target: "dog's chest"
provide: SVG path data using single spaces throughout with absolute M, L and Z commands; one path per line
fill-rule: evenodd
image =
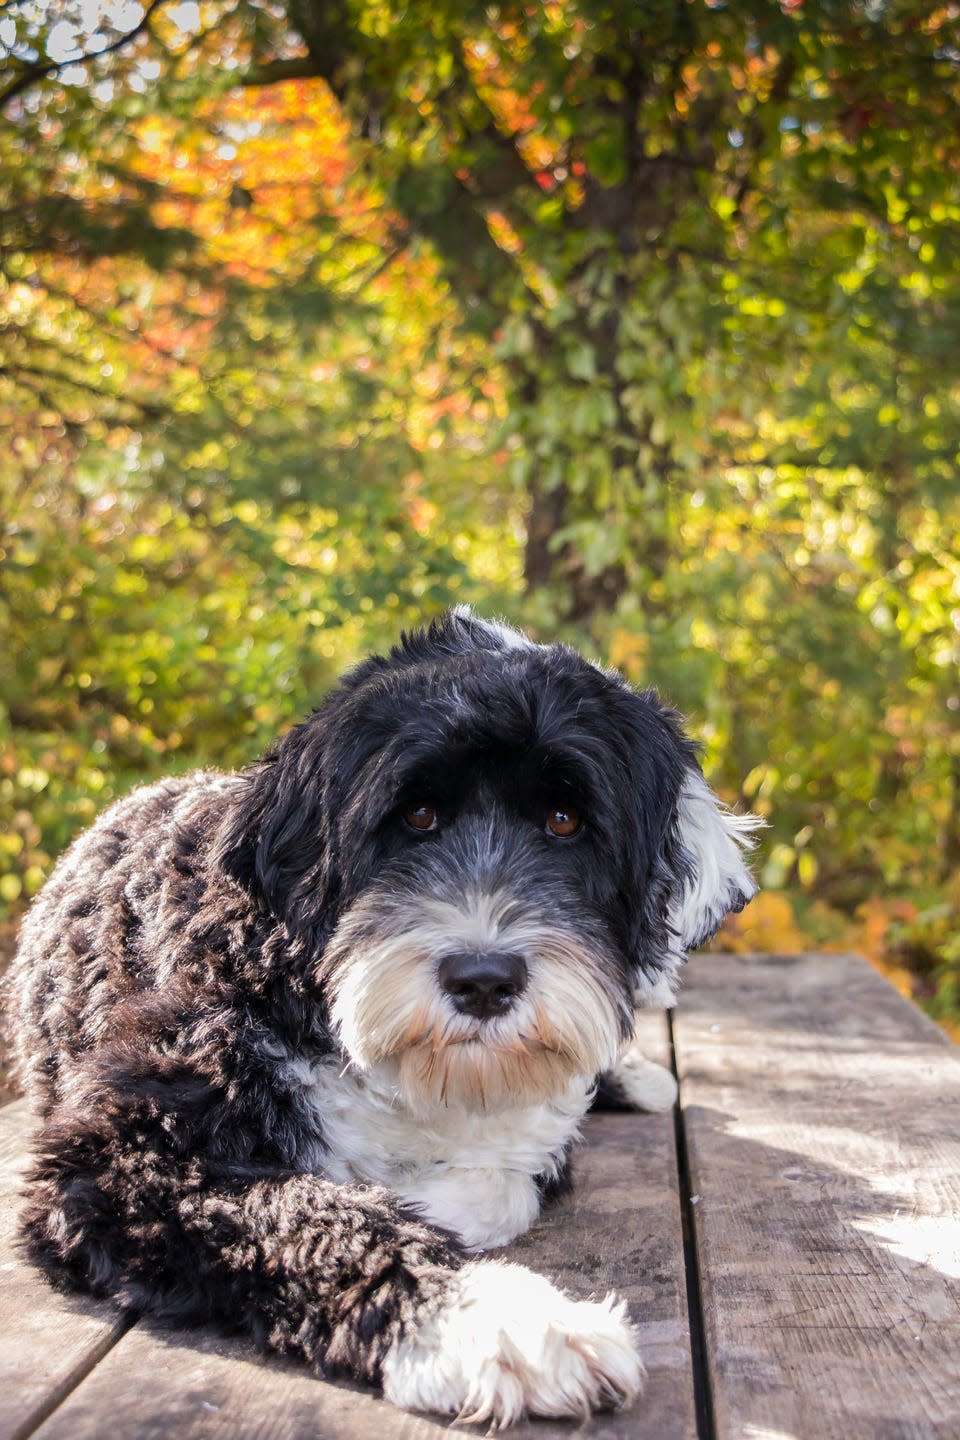
M 331 1179 L 343 1183 L 362 1181 L 382 1184 L 434 1223 L 454 1231 L 471 1250 L 504 1244 L 530 1226 L 539 1212 L 540 1192 L 535 1176 L 553 1178 L 588 1106 L 592 1088 L 587 1080 L 574 1080 L 563 1094 L 549 1103 L 491 1114 L 440 1108 L 427 1118 L 416 1116 L 396 1099 L 388 1076 L 341 1074 L 336 1064 L 305 1065 L 294 1061 L 290 1076 L 302 1085 L 302 1094 L 323 1137 L 324 1152 L 317 1167 Z

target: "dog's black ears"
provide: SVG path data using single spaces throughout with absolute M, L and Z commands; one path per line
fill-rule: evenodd
M 258 762 L 235 779 L 235 788 L 211 848 L 212 857 L 227 873 L 261 899 L 269 910 L 298 927 L 311 927 L 332 903 L 330 841 L 325 816 L 323 749 L 324 726 L 317 711 L 309 719 L 294 727 Z
M 685 734 L 680 714 L 663 705 L 654 691 L 631 695 L 626 722 L 631 738 L 640 834 L 646 837 L 638 852 L 637 903 L 633 948 L 637 1002 L 651 1004 L 672 1004 L 672 987 L 688 952 L 713 937 L 728 913 L 742 910 L 758 889 L 746 861 L 754 832 L 764 824 L 757 816 L 736 814 L 724 805 L 705 780 L 697 758 L 697 748 Z
M 685 771 L 659 856 L 653 865 L 650 888 L 636 951 L 635 1002 L 643 1006 L 672 1006 L 679 972 L 690 951 L 714 936 L 728 913 L 740 911 L 756 893 L 757 885 L 744 859 L 754 832 L 765 823 L 754 815 L 733 813 L 715 796 L 695 762 Z

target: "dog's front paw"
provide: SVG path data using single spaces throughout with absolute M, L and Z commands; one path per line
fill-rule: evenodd
M 623 1052 L 607 1078 L 608 1086 L 626 1107 L 652 1112 L 668 1111 L 676 1102 L 679 1091 L 673 1073 L 661 1065 L 647 1059 L 636 1044 L 631 1044 Z
M 515 1264 L 490 1261 L 467 1264 L 456 1276 L 440 1310 L 433 1310 L 416 1331 L 409 1331 L 388 1353 L 383 1368 L 383 1392 L 401 1408 L 457 1415 L 462 1421 L 489 1422 L 500 1428 L 526 1415 L 586 1418 L 593 1409 L 626 1406 L 640 1393 L 644 1373 L 624 1304 L 610 1295 L 601 1303 L 573 1301 L 543 1277 Z

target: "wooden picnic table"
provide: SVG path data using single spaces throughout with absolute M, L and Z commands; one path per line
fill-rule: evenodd
M 551 1210 L 505 1253 L 546 1272 L 579 1297 L 617 1290 L 629 1300 L 649 1372 L 645 1396 L 629 1413 L 594 1416 L 584 1434 L 603 1440 L 954 1440 L 960 1438 L 960 1050 L 860 958 L 851 955 L 695 956 L 676 1012 L 643 1016 L 643 1038 L 651 1058 L 676 1065 L 682 1099 L 675 1115 L 600 1114 L 587 1121 L 574 1196 Z M 446 1421 L 396 1412 L 373 1393 L 318 1381 L 299 1365 L 260 1356 L 245 1342 L 121 1320 L 109 1305 L 52 1291 L 13 1249 L 17 1188 L 31 1123 L 23 1102 L 0 1109 L 0 1437 L 45 1440 L 308 1440 L 436 1440 Z M 512 1432 L 529 1440 L 575 1435 L 575 1425 L 537 1420 Z

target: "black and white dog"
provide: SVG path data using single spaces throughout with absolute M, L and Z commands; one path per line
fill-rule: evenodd
M 397 1405 L 506 1424 L 526 1413 L 564 1417 L 630 1401 L 640 1389 L 642 1368 L 622 1302 L 572 1302 L 542 1277 L 500 1260 L 468 1258 L 520 1234 L 567 1179 L 569 1150 L 601 1077 L 623 1099 L 669 1105 L 671 1080 L 629 1049 L 635 1004 L 667 1004 L 686 950 L 708 937 L 756 888 L 741 856 L 754 822 L 724 810 L 708 787 L 675 713 L 559 645 L 547 647 L 461 608 L 350 673 L 319 709 L 244 774 L 200 773 L 142 788 L 114 806 L 68 851 L 27 917 L 12 980 L 24 1076 L 44 1115 L 23 1232 L 31 1255 L 56 1279 L 178 1323 L 212 1321 L 335 1374 L 378 1383 Z

